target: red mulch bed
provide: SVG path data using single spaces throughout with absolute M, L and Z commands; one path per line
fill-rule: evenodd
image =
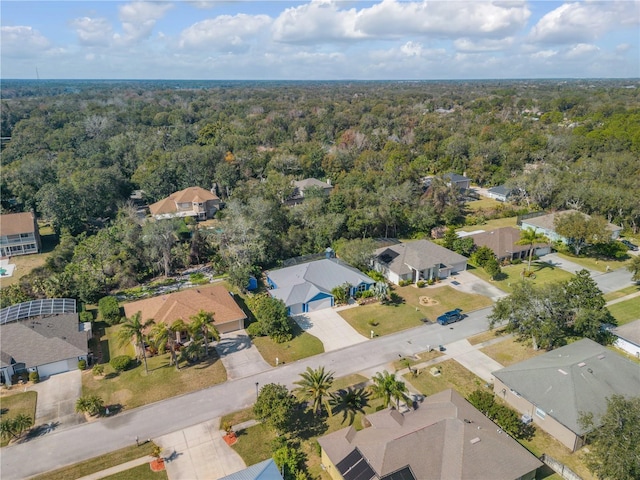
M 230 446 L 236 443 L 237 442 L 237 438 L 235 434 L 236 433 L 232 434 L 228 434 L 223 437 L 224 441 Z
M 160 458 L 161 459 L 157 459 L 153 460 L 150 464 L 150 467 L 152 471 L 157 472 L 165 470 L 165 467 L 164 460 Z

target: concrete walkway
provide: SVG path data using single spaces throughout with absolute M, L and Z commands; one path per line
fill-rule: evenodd
M 214 346 L 226 370 L 228 379 L 234 379 L 241 378 L 270 370 L 272 368 L 262 357 L 259 351 L 251 341 L 245 330 L 239 330 L 231 333 L 221 334 L 221 340 Z
M 639 296 L 640 296 L 640 291 L 615 299 L 610 301 L 606 303 L 606 306 L 610 306 L 619 303 L 635 298 Z
M 293 317 L 297 324 L 305 331 L 321 340 L 323 344 L 325 352 L 331 351 L 350 346 L 367 341 L 367 338 L 358 333 L 349 323 L 340 316 L 337 309 L 329 308 L 321 310 L 297 315 Z
M 150 456 L 145 456 L 101 471 L 82 477 L 77 480 L 97 480 L 131 469 L 144 464 L 149 463 L 155 459 Z
M 219 429 L 220 419 L 216 418 L 210 421 L 192 426 L 155 439 L 156 444 L 163 448 L 163 455 L 168 476 L 170 480 L 209 480 L 221 478 L 244 469 L 246 466 L 241 458 L 223 439 L 224 432 Z

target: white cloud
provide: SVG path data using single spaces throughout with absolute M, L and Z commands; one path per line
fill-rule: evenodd
M 2 56 L 8 56 L 31 57 L 40 54 L 45 50 L 50 48 L 51 44 L 49 40 L 36 30 L 29 26 L 3 26 L 0 30 L 0 38 L 2 45 Z
M 118 34 L 114 35 L 114 39 L 123 44 L 130 44 L 149 37 L 158 20 L 162 18 L 173 6 L 169 3 L 165 2 L 146 2 L 140 1 L 123 5 L 119 7 L 119 18 L 122 23 L 123 34 Z
M 365 39 L 398 38 L 410 35 L 436 35 L 454 37 L 458 35 L 471 36 L 488 36 L 494 38 L 511 35 L 523 28 L 531 13 L 524 1 L 504 2 L 477 2 L 413 1 L 385 0 L 370 7 L 359 9 L 341 9 L 340 4 L 332 0 L 313 0 L 308 4 L 286 9 L 274 22 L 274 40 L 284 42 L 302 42 L 343 41 Z
M 581 57 L 591 56 L 596 53 L 600 50 L 597 46 L 590 44 L 581 43 L 575 45 L 568 50 L 565 56 L 570 59 L 583 58 Z
M 630 50 L 633 47 L 628 43 L 623 43 L 618 45 L 617 45 L 615 50 L 616 50 L 617 53 L 624 53 Z
M 253 44 L 257 43 L 261 33 L 271 25 L 272 19 L 265 15 L 252 16 L 244 14 L 240 14 L 233 16 L 225 15 L 199 22 L 182 31 L 179 42 L 180 48 L 196 48 L 205 47 L 213 50 L 225 52 L 230 51 L 245 51 Z
M 557 50 L 541 50 L 532 54 L 531 57 L 537 59 L 547 59 L 555 56 L 559 53 L 558 52 Z
M 478 39 L 474 40 L 467 38 L 462 38 L 456 39 L 453 43 L 457 51 L 469 53 L 478 52 L 500 51 L 508 49 L 514 44 L 515 39 L 513 36 L 501 39 Z
M 554 44 L 584 42 L 592 41 L 601 37 L 606 33 L 626 27 L 633 27 L 640 24 L 640 3 L 636 0 L 625 0 L 608 2 L 596 1 L 589 1 L 564 4 L 543 16 L 530 32 L 530 38 L 532 42 Z
M 409 41 L 400 47 L 400 51 L 406 56 L 413 57 L 420 57 L 424 46 L 420 43 Z
M 84 17 L 73 19 L 70 23 L 75 30 L 80 44 L 90 46 L 107 46 L 112 39 L 113 33 L 111 24 L 104 18 L 97 18 Z

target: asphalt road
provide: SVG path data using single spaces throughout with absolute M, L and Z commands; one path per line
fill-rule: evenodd
M 314 368 L 322 365 L 335 372 L 336 377 L 371 369 L 379 366 L 381 370 L 400 355 L 409 355 L 424 351 L 429 347 L 453 342 L 487 330 L 487 316 L 492 308 L 487 308 L 469 314 L 463 321 L 447 326 L 433 324 L 425 325 L 399 333 L 378 338 L 349 347 L 308 358 L 251 376 L 234 380 L 200 391 L 169 399 L 119 414 L 113 417 L 49 433 L 28 442 L 3 448 L 0 453 L 1 476 L 3 480 L 21 479 L 74 463 L 134 444 L 136 435 L 141 439 L 153 438 L 212 419 L 251 405 L 256 400 L 256 384 L 279 383 L 292 387 L 292 383 L 307 366 Z

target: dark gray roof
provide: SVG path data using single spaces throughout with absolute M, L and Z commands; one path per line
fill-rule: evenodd
M 640 391 L 640 368 L 633 362 L 589 339 L 584 339 L 494 372 L 493 375 L 514 391 L 578 435 L 585 433 L 578 421 L 580 412 L 593 412 L 595 420 L 606 411 L 606 399 L 615 394 L 627 396 L 637 396 Z
M 467 258 L 459 254 L 427 240 L 418 240 L 380 248 L 375 251 L 375 256 L 377 261 L 387 266 L 389 270 L 400 275 L 410 273 L 412 267 L 413 268 L 421 271 L 437 265 L 443 264 L 447 266 L 462 262 L 466 262 Z
M 281 480 L 283 479 L 273 459 L 270 458 L 239 471 L 221 478 L 219 480 Z
M 523 227 L 524 229 L 528 225 L 550 231 L 555 231 L 555 221 L 556 217 L 572 213 L 581 213 L 586 219 L 590 218 L 590 215 L 579 212 L 573 209 L 550 213 L 550 214 L 539 216 L 522 220 Z M 622 230 L 622 227 L 609 223 L 605 226 L 608 230 L 613 232 Z
M 488 191 L 495 194 L 507 196 L 511 193 L 511 189 L 508 188 L 504 185 L 499 185 L 488 189 Z
M 444 176 L 442 177 L 455 183 L 458 182 L 470 181 L 470 178 L 469 178 L 465 176 L 454 173 L 450 172 L 452 173 L 447 173 L 443 175 Z
M 447 390 L 426 398 L 418 409 L 403 414 L 389 409 L 366 416 L 371 426 L 357 432 L 353 426 L 329 434 L 317 440 L 336 467 L 350 457 L 353 465 L 359 454 L 379 478 L 407 479 L 411 476 L 419 480 L 438 479 L 516 479 L 537 469 L 542 463 L 453 390 Z
M 615 335 L 636 345 L 640 345 L 640 319 L 635 321 L 628 323 L 624 325 L 613 328 L 612 331 Z M 637 313 L 640 315 L 640 312 Z
M 34 367 L 58 361 L 88 355 L 87 334 L 79 323 L 77 314 L 61 314 L 56 315 L 36 317 L 0 325 L 0 348 L 3 358 L 7 355 L 19 363 L 25 363 L 25 367 Z

